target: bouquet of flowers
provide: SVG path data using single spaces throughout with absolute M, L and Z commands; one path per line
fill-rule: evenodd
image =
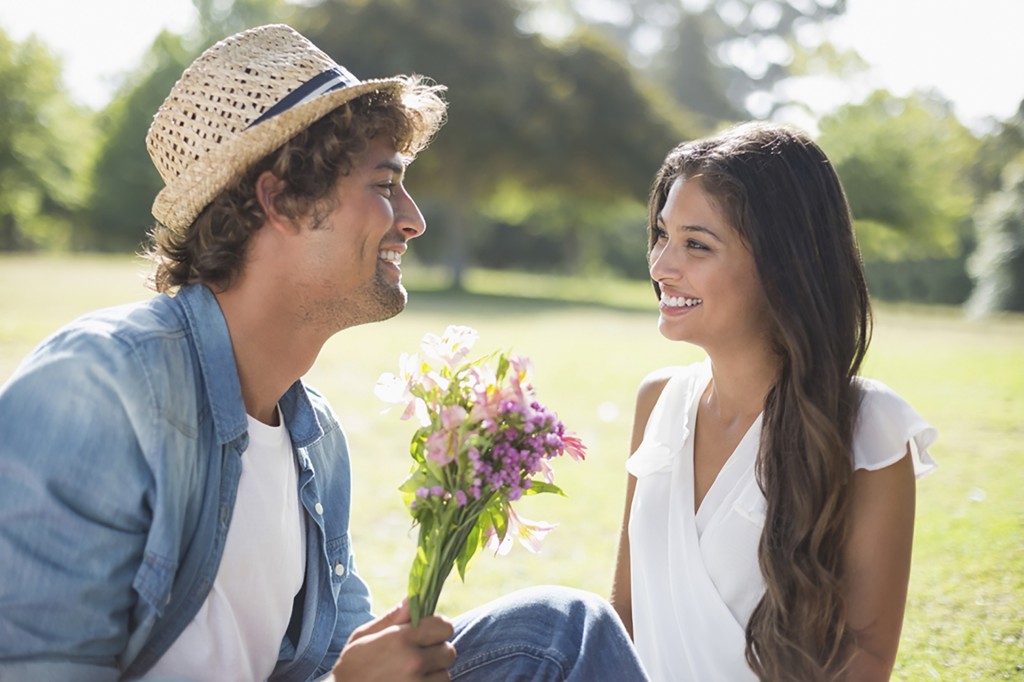
M 449 326 L 441 337 L 428 333 L 420 343 L 421 355 L 402 354 L 399 374 L 383 374 L 374 393 L 385 402 L 405 405 L 402 419 L 416 418 L 420 426 L 411 439 L 412 471 L 400 488 L 420 535 L 409 578 L 409 603 L 414 626 L 423 617 L 434 613 L 443 584 L 454 566 L 463 580 L 470 561 L 484 546 L 505 555 L 516 537 L 531 551 L 539 551 L 538 542 L 555 526 L 526 520 L 516 514 L 511 505 L 525 495 L 544 493 L 564 494 L 554 483 L 550 460 L 565 453 L 577 461 L 584 460 L 585 448 L 578 438 L 567 433 L 558 416 L 536 401 L 530 381 L 531 363 L 520 355 L 497 353 L 471 362 L 466 359 L 478 335 L 469 327 Z

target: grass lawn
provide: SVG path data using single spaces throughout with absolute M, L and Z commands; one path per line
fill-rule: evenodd
M 647 285 L 493 273 L 471 273 L 466 294 L 453 294 L 429 288 L 429 273 L 407 273 L 412 292 L 408 310 L 392 321 L 346 331 L 329 342 L 307 380 L 327 395 L 342 418 L 354 456 L 354 538 L 360 569 L 374 591 L 375 607 L 381 611 L 401 599 L 416 540 L 396 487 L 407 473 L 410 424 L 382 411 L 371 391 L 379 374 L 396 369 L 399 353 L 414 350 L 423 334 L 456 322 L 479 329 L 478 354 L 509 347 L 534 359 L 537 392 L 591 447 L 587 463 L 559 462 L 557 480 L 570 497 L 540 496 L 526 499 L 517 507 L 525 517 L 560 522 L 537 556 L 517 547 L 508 557 L 478 557 L 463 586 L 454 576 L 443 595 L 439 610 L 453 615 L 506 591 L 538 583 L 561 583 L 608 595 L 620 521 L 635 387 L 647 372 L 661 366 L 699 360 L 700 350 L 663 340 L 657 332 L 652 296 Z M 955 309 L 877 306 L 875 336 L 864 374 L 883 380 L 910 401 L 941 433 L 932 451 L 940 470 L 919 483 L 914 559 L 908 608 L 895 680 L 1024 679 L 1024 390 L 1024 316 L 1008 316 L 982 322 L 966 322 Z M 147 298 L 139 263 L 126 257 L 0 257 L 0 382 L 38 341 L 75 316 L 93 308 Z

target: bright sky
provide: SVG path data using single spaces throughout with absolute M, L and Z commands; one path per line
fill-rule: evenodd
M 848 0 L 848 13 L 828 30 L 833 42 L 856 49 L 872 67 L 870 86 L 883 86 L 902 96 L 917 88 L 934 88 L 953 101 L 959 118 L 974 127 L 987 116 L 1004 119 L 1013 115 L 1024 96 L 1024 0 Z M 0 0 L 0 26 L 16 41 L 36 32 L 64 61 L 66 80 L 75 98 L 94 107 L 102 107 L 116 87 L 119 76 L 136 64 L 162 26 L 181 33 L 193 24 L 195 13 L 191 0 Z M 863 97 L 868 89 L 864 83 L 850 83 L 816 93 L 826 108 Z

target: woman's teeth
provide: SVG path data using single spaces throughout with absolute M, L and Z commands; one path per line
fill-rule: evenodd
M 702 299 L 696 298 L 675 297 L 662 294 L 661 301 L 666 307 L 692 307 L 702 303 Z

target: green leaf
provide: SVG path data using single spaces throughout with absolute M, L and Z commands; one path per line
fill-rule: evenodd
M 485 530 L 490 525 L 489 521 L 485 515 L 480 515 L 473 527 L 457 558 L 456 564 L 459 574 L 461 580 L 465 581 L 465 572 L 472 561 L 484 544 Z
M 406 493 L 415 493 L 418 489 L 426 484 L 427 478 L 425 472 L 421 469 L 417 469 L 412 471 L 399 488 L 400 491 Z
M 531 495 L 545 493 L 553 493 L 565 497 L 567 496 L 558 485 L 544 481 L 532 480 L 530 488 L 523 490 L 523 495 Z
M 491 523 L 494 527 L 499 541 L 503 541 L 507 532 L 508 525 L 507 512 L 504 505 L 498 504 L 493 506 L 488 510 Z

